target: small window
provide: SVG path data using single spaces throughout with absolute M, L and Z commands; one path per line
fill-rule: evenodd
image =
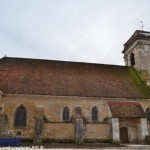
M 15 114 L 14 123 L 14 127 L 20 127 L 18 128 L 22 127 L 26 127 L 27 119 L 27 113 L 26 108 L 22 105 L 20 105 L 16 110 Z
M 0 107 L 0 113 L 2 113 L 2 107 Z
M 135 64 L 135 58 L 133 53 L 131 53 L 130 58 L 131 67 L 132 66 L 136 65 Z
M 69 121 L 69 108 L 67 106 L 63 108 L 63 115 L 62 113 L 63 117 L 62 115 L 63 121 Z
M 98 110 L 96 106 L 95 105 L 92 109 L 92 121 L 98 121 Z
M 81 117 L 82 115 L 82 111 L 81 107 L 75 107 L 76 118 L 77 117 Z
M 146 115 L 147 121 L 150 121 L 150 110 L 149 106 L 146 110 Z
M 22 136 L 20 135 L 23 133 L 18 131 L 16 135 L 18 136 Z

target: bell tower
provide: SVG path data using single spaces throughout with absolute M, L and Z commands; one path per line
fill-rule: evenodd
M 124 50 L 122 52 L 124 55 L 124 59 L 126 67 L 127 66 L 132 66 L 136 69 L 141 73 L 142 77 L 147 83 L 147 85 L 150 85 L 150 32 L 138 30 L 137 29 L 134 33 L 124 45 Z

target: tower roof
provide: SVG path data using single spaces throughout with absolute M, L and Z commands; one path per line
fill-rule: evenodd
M 136 30 L 134 33 L 124 45 L 124 51 L 123 49 L 122 53 L 125 53 L 127 49 L 129 49 L 130 46 L 133 45 L 134 42 L 138 40 L 149 40 L 150 42 L 150 32 L 146 31 Z

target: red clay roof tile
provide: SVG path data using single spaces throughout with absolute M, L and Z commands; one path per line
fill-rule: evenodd
M 68 96 L 72 96 L 109 97 L 137 98 L 141 98 L 150 97 L 150 90 L 144 86 L 136 79 L 135 74 L 135 70 L 132 68 L 123 66 L 107 65 L 87 63 L 69 62 L 59 61 L 45 60 L 35 59 L 13 58 L 3 57 L 5 58 L 0 59 L 0 88 L 4 93 L 15 94 L 32 94 L 45 95 Z
M 139 102 L 117 102 L 109 101 L 109 105 L 111 112 L 113 118 L 120 118 L 125 117 L 129 118 L 127 117 L 143 118 L 145 117 L 145 114 Z

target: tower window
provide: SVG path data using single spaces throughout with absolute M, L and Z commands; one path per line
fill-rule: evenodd
M 27 119 L 27 112 L 26 108 L 22 105 L 20 105 L 16 110 L 15 114 L 14 123 L 14 127 L 26 127 Z
M 131 67 L 132 66 L 136 65 L 135 64 L 135 58 L 133 53 L 131 53 L 130 58 Z
M 96 106 L 95 105 L 92 109 L 92 121 L 98 121 L 98 110 Z
M 147 121 L 150 121 L 150 110 L 149 106 L 146 110 L 146 115 Z
M 63 121 L 69 121 L 69 108 L 67 106 L 63 108 L 63 112 L 62 117 Z

